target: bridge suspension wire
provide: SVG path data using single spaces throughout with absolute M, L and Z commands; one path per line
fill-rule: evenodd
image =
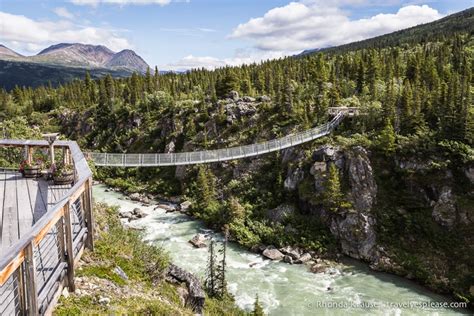
M 124 167 L 143 167 L 166 166 L 188 165 L 206 163 L 225 161 L 257 156 L 295 146 L 320 138 L 329 134 L 338 126 L 346 114 L 346 111 L 339 111 L 330 122 L 302 132 L 288 135 L 283 137 L 264 142 L 241 146 L 212 150 L 190 152 L 172 153 L 98 153 L 94 152 L 88 154 L 97 166 Z

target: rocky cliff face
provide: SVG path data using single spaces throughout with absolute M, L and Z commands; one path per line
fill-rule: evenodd
M 329 165 L 334 164 L 339 170 L 342 177 L 348 180 L 349 189 L 345 197 L 352 205 L 348 208 L 342 208 L 337 212 L 332 212 L 324 208 L 321 203 L 312 203 L 311 212 L 318 215 L 329 227 L 331 232 L 339 242 L 343 253 L 351 257 L 371 262 L 376 260 L 376 234 L 375 229 L 376 221 L 372 211 L 377 195 L 377 186 L 375 182 L 372 167 L 366 150 L 361 147 L 356 147 L 351 150 L 343 150 L 338 147 L 324 146 L 314 151 L 312 165 L 309 172 L 313 179 L 315 196 L 320 196 L 325 190 L 325 184 Z M 294 182 L 295 170 L 284 182 Z

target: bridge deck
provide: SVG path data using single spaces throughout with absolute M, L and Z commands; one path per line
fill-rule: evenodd
M 16 171 L 2 170 L 0 173 L 0 256 L 7 252 L 8 248 L 29 231 L 35 222 L 36 223 L 46 211 L 62 198 L 71 187 L 70 185 L 54 185 L 42 179 L 29 179 L 22 177 L 22 175 Z

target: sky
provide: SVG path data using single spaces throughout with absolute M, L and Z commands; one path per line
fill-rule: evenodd
M 474 0 L 298 0 L 291 1 L 279 0 L 67 0 L 63 1 L 21 0 L 0 0 L 0 43 L 24 55 L 33 55 L 51 45 L 64 42 L 69 43 L 102 44 L 113 50 L 132 49 L 146 60 L 151 67 L 157 66 L 161 70 L 183 70 L 202 67 L 211 69 L 228 65 L 236 65 L 296 54 L 306 49 L 322 48 L 356 41 L 439 19 L 446 15 L 474 6 Z

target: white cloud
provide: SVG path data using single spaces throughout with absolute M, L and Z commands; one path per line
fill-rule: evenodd
M 35 53 L 39 50 L 49 45 L 65 42 L 71 43 L 76 42 L 89 44 L 104 45 L 115 51 L 121 50 L 127 48 L 132 48 L 132 46 L 126 38 L 120 35 L 120 31 L 108 28 L 88 26 L 81 26 L 65 20 L 53 21 L 34 20 L 22 15 L 16 15 L 0 11 L 0 36 L 2 43 L 11 48 L 26 53 Z
M 299 2 L 292 2 L 285 6 L 272 9 L 262 17 L 254 18 L 245 23 L 238 25 L 233 31 L 229 38 L 239 38 L 255 40 L 255 48 L 268 51 L 291 51 L 307 49 L 328 47 L 365 39 L 435 20 L 441 18 L 442 14 L 426 5 L 419 6 L 413 5 L 402 7 L 394 14 L 378 14 L 371 17 L 351 21 L 348 14 L 335 5 L 329 6 L 322 6 L 318 0 L 303 0 Z M 332 2 L 339 4 L 343 3 L 362 4 L 364 0 L 341 0 Z
M 284 56 L 284 52 L 264 52 L 252 50 L 238 50 L 233 58 L 219 58 L 207 56 L 199 56 L 189 55 L 176 62 L 161 66 L 159 68 L 164 70 L 183 71 L 193 69 L 203 68 L 211 70 L 222 67 L 229 66 L 236 66 L 244 64 L 248 64 L 265 60 L 280 58 Z
M 73 19 L 74 17 L 75 16 L 64 7 L 58 7 L 54 9 L 53 12 L 60 17 L 68 19 Z
M 85 5 L 96 6 L 100 4 L 112 4 L 124 6 L 125 5 L 147 5 L 156 4 L 162 6 L 166 5 L 172 2 L 171 0 L 71 0 L 72 3 L 78 5 Z

